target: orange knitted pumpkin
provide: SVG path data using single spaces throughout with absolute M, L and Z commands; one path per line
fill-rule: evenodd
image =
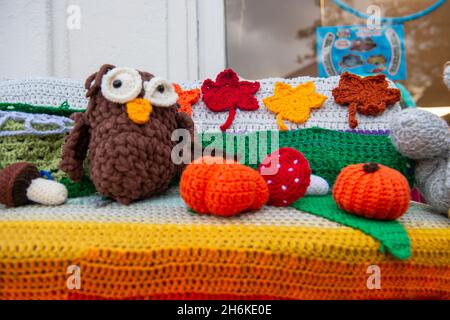
M 181 176 L 180 187 L 181 196 L 188 206 L 199 214 L 211 214 L 221 216 L 232 216 L 245 211 L 258 210 L 268 201 L 269 193 L 268 186 L 260 174 L 256 171 L 234 161 L 229 160 L 225 163 L 223 158 L 215 157 L 203 157 L 188 165 Z
M 410 196 L 410 189 L 407 180 L 400 172 L 385 166 L 373 163 L 350 165 L 342 169 L 336 180 L 333 190 L 333 197 L 339 207 L 345 211 L 371 219 L 386 220 L 393 220 L 403 215 L 407 210 L 409 206 Z

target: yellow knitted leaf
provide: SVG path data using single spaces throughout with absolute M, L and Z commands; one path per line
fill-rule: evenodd
M 297 123 L 305 123 L 309 118 L 310 110 L 314 108 L 320 108 L 327 98 L 326 96 L 316 93 L 314 83 L 310 81 L 305 83 L 301 84 L 294 88 L 288 84 L 277 82 L 274 89 L 274 95 L 263 99 L 263 102 L 267 109 L 277 114 L 277 122 L 280 130 L 284 131 L 288 129 L 283 122 L 284 119 Z

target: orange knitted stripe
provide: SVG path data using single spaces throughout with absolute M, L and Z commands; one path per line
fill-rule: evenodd
M 244 295 L 222 294 L 207 294 L 201 293 L 190 292 L 186 293 L 171 293 L 155 294 L 150 296 L 146 296 L 128 297 L 121 300 L 284 300 L 286 299 L 275 297 L 270 296 L 254 295 Z M 85 295 L 81 293 L 71 292 L 68 296 L 68 300 L 112 300 L 110 299 L 106 299 L 102 297 L 91 295 Z
M 19 262 L 13 260 L 2 262 L 3 271 L 0 275 L 0 299 L 68 299 L 70 294 L 78 294 L 82 297 L 95 297 L 113 299 L 138 298 L 146 299 L 167 297 L 192 293 L 210 296 L 235 295 L 298 299 L 385 299 L 426 297 L 431 298 L 450 298 L 450 266 L 424 266 L 408 262 L 394 261 L 377 263 L 381 270 L 381 282 L 382 290 L 369 290 L 366 286 L 368 264 L 358 264 L 329 261 L 262 252 L 229 252 L 217 262 L 202 262 L 206 256 L 217 254 L 216 250 L 193 250 L 185 249 L 180 255 L 166 256 L 164 262 L 158 252 L 121 252 L 105 250 L 91 250 L 75 261 L 53 260 L 37 261 L 32 260 Z M 66 265 L 75 264 L 81 267 L 82 290 L 70 292 L 66 287 Z

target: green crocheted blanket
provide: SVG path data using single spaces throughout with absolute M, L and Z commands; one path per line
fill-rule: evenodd
M 204 148 L 213 147 L 224 150 L 228 154 L 232 154 L 240 158 L 241 162 L 254 168 L 258 166 L 265 156 L 281 147 L 289 147 L 299 150 L 308 160 L 313 173 L 322 177 L 332 185 L 342 168 L 351 164 L 370 162 L 380 163 L 397 170 L 407 177 L 409 184 L 413 185 L 413 163 L 396 151 L 388 136 L 384 135 L 359 134 L 348 132 L 343 132 L 319 128 L 310 128 L 288 131 L 263 131 L 252 133 L 235 135 L 219 133 L 201 133 L 201 141 Z
M 252 167 L 256 168 L 265 156 L 271 152 L 281 147 L 292 147 L 303 153 L 310 163 L 313 173 L 324 178 L 332 185 L 336 177 L 342 168 L 350 164 L 366 162 L 377 162 L 398 170 L 407 177 L 409 183 L 413 185 L 413 163 L 398 153 L 387 135 L 360 134 L 317 128 L 309 128 L 282 132 L 276 131 L 262 131 L 244 134 L 208 133 L 200 134 L 203 148 L 213 147 L 224 150 L 228 153 L 240 157 L 241 162 Z M 62 134 L 44 136 L 29 135 L 19 136 L 0 136 L 0 168 L 18 161 L 27 161 L 37 164 L 41 170 L 50 171 L 55 178 L 62 181 L 69 189 L 69 196 L 73 197 L 92 194 L 95 190 L 88 178 L 84 179 L 82 184 L 71 183 L 59 168 L 62 146 L 64 138 Z M 25 104 L 0 103 L 0 110 L 16 111 L 64 116 L 67 116 L 77 111 L 84 111 L 72 109 L 66 102 L 59 107 L 33 106 Z M 0 130 L 12 130 L 19 124 L 12 124 L 8 121 Z
M 365 162 L 377 162 L 398 170 L 406 176 L 411 184 L 413 183 L 413 173 L 412 164 L 395 150 L 388 136 L 350 133 L 317 128 L 310 128 L 284 132 L 272 131 L 266 131 L 237 135 L 204 133 L 200 135 L 203 147 L 207 149 L 212 146 L 242 157 L 241 161 L 255 169 L 265 156 L 280 147 L 292 147 L 303 153 L 310 163 L 313 173 L 325 178 L 331 185 L 342 168 L 350 164 Z M 59 168 L 62 147 L 64 140 L 64 134 L 56 134 L 40 136 L 35 135 L 9 136 L 0 136 L 0 169 L 11 163 L 22 161 L 28 161 L 35 164 L 41 169 L 51 172 L 54 177 L 66 185 L 69 190 L 69 197 L 74 197 L 88 195 L 94 193 L 95 189 L 89 179 L 85 178 L 81 184 L 70 182 L 66 175 Z M 8 122 L 1 130 L 11 130 L 20 125 Z
M 290 205 L 299 210 L 307 212 L 327 219 L 352 228 L 357 229 L 374 238 L 380 242 L 380 250 L 383 252 L 387 251 L 395 257 L 399 259 L 408 259 L 411 255 L 411 246 L 409 237 L 403 225 L 397 221 L 380 221 L 367 219 L 346 213 L 337 206 L 331 195 L 312 197 L 311 196 L 302 198 Z

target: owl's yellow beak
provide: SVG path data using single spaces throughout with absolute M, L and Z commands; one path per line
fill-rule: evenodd
M 126 104 L 126 108 L 127 114 L 130 120 L 137 124 L 141 124 L 139 125 L 145 124 L 149 121 L 151 112 L 152 112 L 153 108 L 149 101 L 145 99 L 140 98 L 136 98 Z

